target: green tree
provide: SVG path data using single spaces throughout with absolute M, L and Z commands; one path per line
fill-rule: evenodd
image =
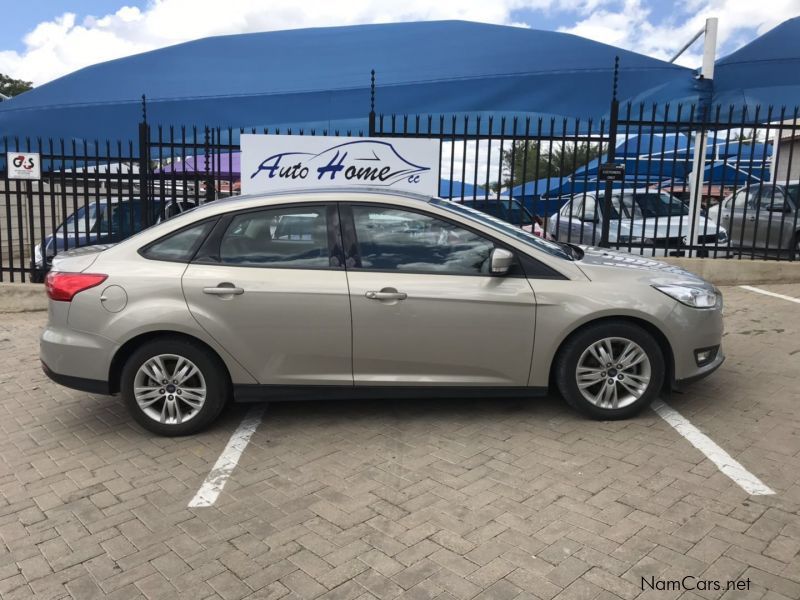
M 510 188 L 525 182 L 547 177 L 566 177 L 573 173 L 576 169 L 586 164 L 600 155 L 600 145 L 586 142 L 563 142 L 545 143 L 538 141 L 519 141 L 513 143 L 509 148 L 505 148 L 502 153 L 503 187 Z
M 1 73 L 0 74 L 0 94 L 5 96 L 12 97 L 32 89 L 32 83 L 23 80 L 15 79 Z

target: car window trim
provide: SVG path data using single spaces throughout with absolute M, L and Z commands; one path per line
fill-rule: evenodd
M 263 205 L 241 209 L 224 213 L 206 238 L 204 243 L 199 247 L 190 263 L 199 265 L 269 269 L 314 270 L 330 271 L 344 270 L 344 254 L 340 227 L 332 222 L 331 215 L 336 214 L 341 222 L 337 202 L 292 202 L 270 205 Z M 244 214 L 284 209 L 309 208 L 321 208 L 325 208 L 328 249 L 328 266 L 322 267 L 274 265 L 238 264 L 224 263 L 221 259 L 221 242 L 231 223 L 235 217 Z M 340 266 L 333 266 L 331 262 L 333 258 L 337 258 Z M 331 245 L 332 240 L 338 240 L 338 245 Z

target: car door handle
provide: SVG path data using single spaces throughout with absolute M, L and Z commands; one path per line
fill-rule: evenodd
M 204 287 L 202 291 L 206 294 L 213 295 L 221 296 L 226 295 L 240 295 L 244 293 L 244 289 L 240 287 L 237 287 L 232 284 L 221 284 L 216 287 Z
M 748 216 L 747 219 L 749 221 L 755 221 L 756 219 L 756 217 L 754 216 Z
M 366 298 L 376 300 L 403 300 L 407 298 L 407 293 L 394 291 L 367 291 L 365 294 Z

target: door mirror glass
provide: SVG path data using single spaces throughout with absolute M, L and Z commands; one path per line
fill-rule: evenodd
M 508 250 L 496 247 L 492 251 L 490 258 L 490 271 L 492 275 L 506 275 L 514 263 L 514 254 Z

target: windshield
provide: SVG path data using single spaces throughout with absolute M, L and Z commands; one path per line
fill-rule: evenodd
M 84 234 L 94 229 L 98 209 L 102 211 L 103 205 L 91 204 L 80 207 L 77 211 L 70 215 L 64 223 L 57 230 L 56 235 L 63 235 L 65 228 L 68 235 L 77 233 Z
M 800 202 L 800 184 L 791 184 L 786 186 L 786 191 L 789 196 L 795 205 L 797 207 Z
M 491 199 L 483 200 L 478 199 L 465 201 L 462 204 L 510 223 L 520 226 L 531 225 L 534 220 L 528 210 L 515 200 L 511 200 L 511 206 L 507 200 L 495 200 Z
M 511 236 L 552 256 L 568 260 L 573 260 L 561 245 L 541 238 L 518 227 L 497 218 L 464 205 L 443 199 L 435 198 L 429 202 L 433 205 L 467 217 L 504 234 Z
M 644 192 L 640 193 L 625 193 L 622 197 L 622 211 L 627 218 L 645 219 L 650 218 L 689 215 L 689 209 L 684 203 L 670 194 L 653 192 Z M 620 203 L 620 197 L 616 194 L 612 199 L 615 208 L 619 211 Z

